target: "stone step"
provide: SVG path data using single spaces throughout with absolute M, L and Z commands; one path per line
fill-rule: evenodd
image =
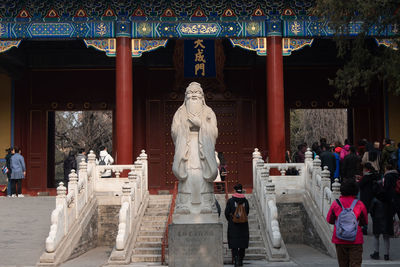
M 157 256 L 161 255 L 161 246 L 158 248 L 135 248 L 133 253 L 135 254 L 133 255 L 150 255 Z
M 134 262 L 161 262 L 161 255 L 157 256 L 151 255 L 132 255 L 131 261 Z
M 250 241 L 262 241 L 262 236 L 260 235 L 250 235 L 249 240 Z
M 266 251 L 264 247 L 250 247 L 245 251 L 247 256 L 247 254 L 253 254 L 255 255 L 256 254 L 264 255 L 265 256 L 266 255 Z
M 264 249 L 264 245 L 265 245 L 263 241 L 249 241 L 249 247 L 263 247 Z
M 146 210 L 144 216 L 168 216 L 169 212 L 168 210 Z
M 161 248 L 162 243 L 160 242 L 137 242 L 135 248 L 158 248 L 162 249 Z
M 161 210 L 161 208 L 165 209 L 164 208 L 169 210 L 169 203 L 149 203 L 148 206 L 148 208 L 152 208 L 150 209 L 156 208 L 160 208 Z
M 164 235 L 164 231 L 140 231 L 139 234 L 139 236 L 162 236 Z
M 248 260 L 264 260 L 266 259 L 266 255 L 254 254 L 248 254 L 246 249 L 245 258 L 243 259 Z
M 156 226 L 145 224 L 140 226 L 140 231 L 160 231 L 164 232 L 166 227 L 166 223 L 163 224 L 165 225 L 158 225 L 160 226 L 156 225 Z
M 142 223 L 146 223 L 150 221 L 153 222 L 159 222 L 163 221 L 166 222 L 168 218 L 168 216 L 164 215 L 166 216 L 144 216 L 142 222 Z
M 163 221 L 153 221 L 149 220 L 144 223 L 142 222 L 141 226 L 159 227 L 165 227 L 166 225 L 167 220 Z
M 162 236 L 139 236 L 138 235 L 136 243 L 137 242 L 160 242 L 161 244 L 162 240 Z

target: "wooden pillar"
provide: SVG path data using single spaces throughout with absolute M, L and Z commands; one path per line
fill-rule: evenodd
M 282 36 L 271 36 L 267 38 L 267 69 L 266 67 L 267 75 L 267 112 L 268 140 L 269 162 L 274 163 L 285 163 L 285 119 L 284 98 L 283 75 Z
M 133 107 L 132 68 L 131 43 L 131 38 L 127 37 L 117 37 L 116 54 L 116 114 L 115 118 L 116 122 L 116 158 L 117 164 L 133 164 L 133 117 L 132 113 Z

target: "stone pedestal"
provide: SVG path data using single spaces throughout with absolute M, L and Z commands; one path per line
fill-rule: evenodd
M 170 267 L 223 267 L 223 228 L 222 223 L 218 223 L 218 218 L 211 214 L 208 216 L 197 214 L 192 214 L 190 215 L 182 215 L 174 216 L 173 223 L 169 225 L 169 235 L 168 246 L 169 256 L 168 261 Z

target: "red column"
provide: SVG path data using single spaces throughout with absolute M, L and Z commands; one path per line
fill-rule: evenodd
M 267 37 L 267 102 L 268 140 L 269 162 L 274 163 L 281 163 L 285 162 L 285 125 L 284 102 L 283 71 L 282 41 L 282 37 L 278 36 Z
M 115 156 L 118 164 L 133 164 L 133 118 L 132 111 L 133 109 L 132 104 L 133 100 L 132 75 L 131 38 L 127 37 L 117 37 L 116 43 L 116 117 L 115 115 L 116 123 L 116 151 Z

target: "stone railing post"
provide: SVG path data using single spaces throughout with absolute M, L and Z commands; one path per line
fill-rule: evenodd
M 264 165 L 261 169 L 260 172 L 260 179 L 258 179 L 258 186 L 257 191 L 258 189 L 258 196 L 261 206 L 262 210 L 265 210 L 266 204 L 266 195 L 263 191 L 264 187 L 268 182 L 269 176 L 269 171 L 268 167 Z
M 256 194 L 260 194 L 261 191 L 260 188 L 258 188 L 261 177 L 261 172 L 264 166 L 264 161 L 262 159 L 258 159 L 258 161 L 256 163 L 256 170 L 255 181 L 254 186 L 256 186 L 256 191 L 255 189 Z
M 305 169 L 304 174 L 302 174 L 304 177 L 304 184 L 306 188 L 310 190 L 311 188 L 313 165 L 313 153 L 310 148 L 307 148 L 307 150 L 305 153 Z
M 82 180 L 84 184 L 84 189 L 85 203 L 89 202 L 88 201 L 89 195 L 88 189 L 89 185 L 88 186 L 87 168 L 88 164 L 86 162 L 84 158 L 83 157 L 81 161 L 79 164 L 79 169 L 78 174 L 79 180 Z
M 340 195 L 341 195 L 340 190 L 341 183 L 340 185 L 339 180 L 338 178 L 335 178 L 335 182 L 332 185 L 332 202 L 336 200 L 334 199 L 339 199 Z
M 131 224 L 130 220 L 133 219 L 133 218 L 131 211 L 132 210 L 131 207 L 132 206 L 131 199 L 131 186 L 129 181 L 128 181 L 123 184 L 122 189 L 121 206 L 122 208 L 123 203 L 126 202 L 128 203 L 129 207 L 129 216 L 132 216 L 132 217 L 127 217 L 126 220 L 127 227 L 129 232 L 128 234 L 131 233 Z
M 137 180 L 137 176 L 133 168 L 132 168 L 130 172 L 128 174 L 128 178 L 131 188 L 131 203 L 132 211 L 132 219 L 136 217 L 136 213 L 139 205 L 138 204 L 136 198 L 137 194 L 136 187 Z
M 317 179 L 316 179 L 318 175 L 321 175 L 321 159 L 320 161 L 318 154 L 313 161 L 312 181 L 311 191 L 312 190 L 311 194 L 313 197 L 315 202 L 316 200 L 317 202 L 316 198 L 318 189 L 317 183 Z
M 94 182 L 96 177 L 95 176 L 97 171 L 96 170 L 96 156 L 92 149 L 89 153 L 88 156 L 87 170 L 88 184 L 88 193 L 89 197 L 92 197 L 94 189 Z
M 56 207 L 61 206 L 63 207 L 64 227 L 64 232 L 65 234 L 68 230 L 67 210 L 67 206 L 66 199 L 67 188 L 65 187 L 63 182 L 60 182 L 58 187 L 57 187 L 56 206 Z
M 253 179 L 253 186 L 256 186 L 256 178 L 257 174 L 256 169 L 257 162 L 262 159 L 261 153 L 260 153 L 258 148 L 255 148 L 253 153 L 252 154 L 253 160 L 252 158 L 252 163 Z
M 136 161 L 134 163 L 135 172 L 137 176 L 136 183 L 137 190 L 136 195 L 136 200 L 138 203 L 140 205 L 143 199 L 143 188 L 142 190 L 143 184 L 144 173 L 143 170 L 143 165 L 139 156 Z
M 321 202 L 321 212 L 323 215 L 324 209 L 324 191 L 327 186 L 330 190 L 331 179 L 330 181 L 330 171 L 329 171 L 327 166 L 323 166 L 324 170 L 321 173 L 321 185 L 320 190 Z
M 141 152 L 140 156 L 144 169 L 143 186 L 145 192 L 147 192 L 148 188 L 148 155 L 146 154 L 144 148 Z
M 73 207 L 75 211 L 75 218 L 78 218 L 79 213 L 78 206 L 79 206 L 77 202 L 78 202 L 78 177 L 74 170 L 71 170 L 71 173 L 69 174 L 68 193 L 71 193 L 73 196 L 74 207 Z

